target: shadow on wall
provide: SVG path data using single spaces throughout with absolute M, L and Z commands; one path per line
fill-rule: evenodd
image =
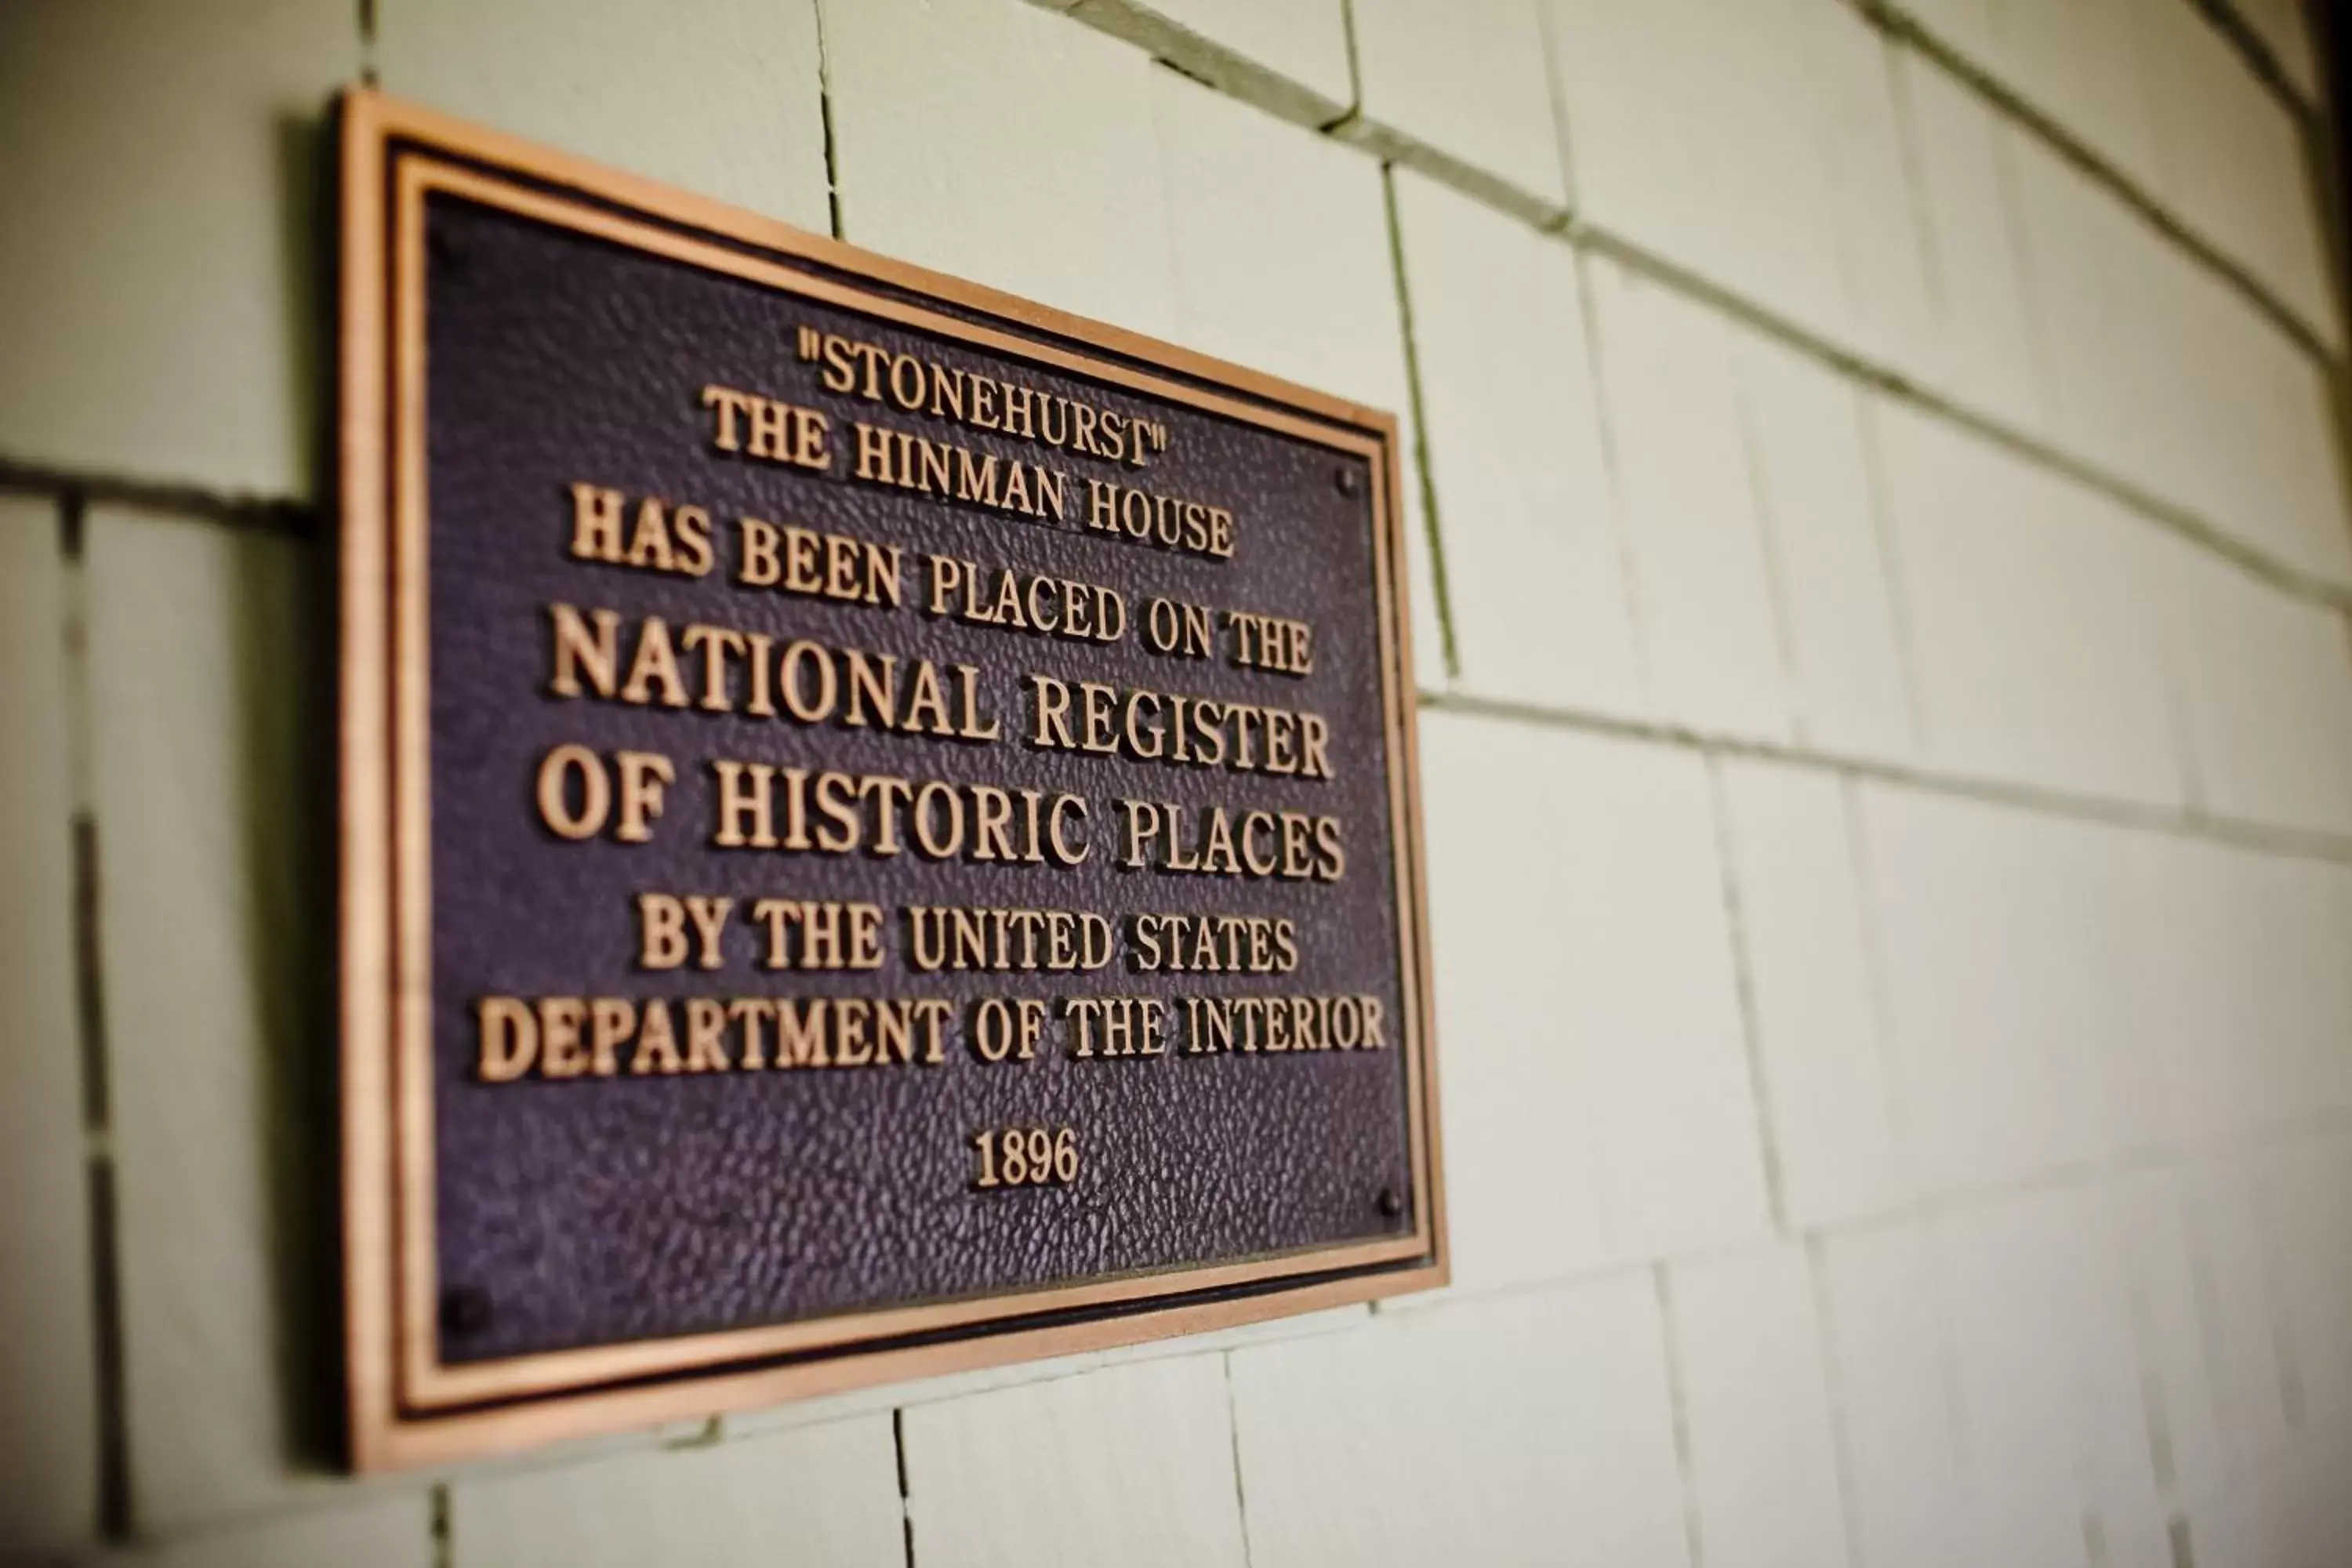
M 262 1058 L 273 1297 L 282 1326 L 278 1340 L 281 1412 L 292 1460 L 303 1468 L 340 1468 L 342 1463 L 339 1136 L 337 1103 L 334 802 L 335 749 L 335 555 L 331 546 L 337 404 L 331 353 L 337 258 L 319 237 L 335 232 L 334 117 L 329 113 L 282 120 L 278 139 L 289 275 L 305 282 L 289 300 L 289 335 L 299 384 L 319 389 L 303 405 L 326 415 L 307 435 L 313 452 L 313 532 L 292 545 L 259 542 L 245 554 L 243 588 L 252 613 L 237 620 L 236 652 L 245 750 L 254 786 L 247 798 L 251 939 Z

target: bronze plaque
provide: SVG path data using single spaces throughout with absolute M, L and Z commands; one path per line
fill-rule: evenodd
M 396 1466 L 847 1386 L 1203 1329 L 1441 1284 L 1444 1275 L 1393 418 L 514 142 L 369 93 L 343 104 L 341 406 L 342 1043 L 350 1367 L 355 1463 Z

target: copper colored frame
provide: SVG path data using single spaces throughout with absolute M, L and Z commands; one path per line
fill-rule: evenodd
M 342 98 L 341 184 L 341 1062 L 350 1459 L 362 1471 L 425 1464 L 871 1384 L 1205 1331 L 1444 1285 L 1447 1264 L 1430 1013 L 1425 910 L 1395 419 L 1386 415 L 1140 336 L 957 280 L 357 89 Z M 750 281 L 917 327 L 996 353 L 1087 375 L 1368 458 L 1370 465 L 1391 826 L 1394 837 L 1415 1228 L 1409 1236 L 1106 1279 L 453 1366 L 437 1357 L 433 1207 L 426 570 L 423 243 L 424 198 L 436 190 Z M 795 258 L 985 315 L 984 325 L 791 266 Z M 1041 1314 L 1103 1314 L 1024 1327 Z

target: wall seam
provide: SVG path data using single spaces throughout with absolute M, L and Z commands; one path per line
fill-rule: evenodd
M 1740 440 L 1742 470 L 1748 483 L 1752 524 L 1756 531 L 1772 628 L 1774 650 L 1780 663 L 1782 710 L 1790 734 L 1800 747 L 1817 743 L 1815 717 L 1807 700 L 1796 616 L 1790 599 L 1779 509 L 1775 505 L 1755 406 L 1755 389 L 1750 383 L 1754 361 L 1736 334 L 1724 334 L 1727 374 Z
M 1910 1125 L 1908 1073 L 1900 1052 L 1881 929 L 1882 914 L 1859 779 L 1843 775 L 1838 782 L 1847 868 L 1853 884 L 1862 931 L 1862 946 L 1869 994 L 1873 1058 L 1880 1068 L 1883 1098 L 1906 1208 L 1917 1203 L 1922 1187 Z
M 2318 335 L 2241 264 L 2173 214 L 2135 181 L 2057 121 L 1970 60 L 1894 0 L 1843 0 L 1860 19 L 1930 60 L 2084 172 L 2202 265 L 2245 295 L 2308 354 L 2325 363 L 2334 363 L 2334 353 Z M 1196 73 L 1205 61 L 1212 84 L 1298 125 L 1368 148 L 1386 161 L 1402 162 L 1543 229 L 1557 228 L 1572 215 L 1570 207 L 1537 195 L 1362 112 L 1360 87 L 1358 107 L 1337 121 L 1322 123 L 1283 104 L 1234 92 L 1227 79 L 1235 73 L 1266 74 L 1265 69 L 1235 50 L 1187 32 L 1184 38 Z M 1150 51 L 1156 40 L 1130 26 L 1105 26 L 1105 18 L 1120 19 L 1124 8 L 1086 0 L 1062 13 L 1076 21 Z
M 1934 182 L 1930 179 L 1920 146 L 1921 133 L 1908 71 L 1903 64 L 1905 52 L 1897 41 L 1882 30 L 1878 39 L 1882 68 L 1885 75 L 1898 159 L 1902 171 L 1914 249 L 1920 265 L 1933 319 L 1939 331 L 1947 325 L 1950 282 L 1938 242 L 1933 201 Z
M 1399 131 L 1355 114 L 1327 127 L 1287 116 L 1288 122 L 1360 149 L 1387 163 L 1404 165 L 1545 235 L 1558 236 L 1581 253 L 1607 255 L 1630 270 L 1696 300 L 1858 382 L 1934 414 L 2006 451 L 2111 498 L 2144 520 L 2231 563 L 2277 591 L 2352 617 L 2352 583 L 2340 583 L 2273 557 L 2263 548 L 2245 543 L 2192 509 L 2166 500 L 2091 460 L 1923 385 L 1899 371 L 1834 342 L 1554 204 L 1544 203 Z M 1879 0 L 1844 0 L 1858 7 Z
M 2116 1181 L 2155 1173 L 2185 1178 L 2220 1160 L 2294 1145 L 2309 1139 L 2338 1140 L 2352 1135 L 2352 1112 L 2330 1111 L 2302 1122 L 2271 1123 L 2217 1136 L 2209 1142 L 2084 1160 L 1981 1185 L 1907 1198 L 1903 1203 L 1874 1211 L 1798 1225 L 1783 1241 L 1807 1243 L 1910 1229 L 1926 1234 L 1939 1221 L 2052 1195 L 2082 1194 Z M 1621 1280 L 1633 1274 L 1751 1253 L 1766 1241 L 1752 1237 L 1670 1249 L 1650 1258 L 1610 1258 L 1504 1283 L 1450 1287 L 1448 1299 L 1467 1301 L 1506 1300 Z M 1433 1310 L 1433 1306 L 1385 1303 L 1381 1312 Z
M 2352 863 L 2352 836 L 2257 822 L 2024 782 L 1934 772 L 1853 753 L 1811 749 L 1672 721 L 1630 718 L 1597 710 L 1543 706 L 1456 690 L 1422 694 L 1419 706 L 1558 730 L 1689 749 L 1709 755 L 1791 763 L 1859 780 L 1891 784 L 1926 793 L 2111 826 L 2152 831 L 2263 853 L 2337 863 Z
M 1235 1502 L 1242 1540 L 1244 1568 L 1254 1568 L 1254 1555 L 1251 1537 L 1244 1471 L 1242 1458 L 1237 1405 L 1234 1396 L 1232 1372 L 1233 1352 L 1229 1350 L 1218 1353 L 1226 1398 Z
M 1459 679 L 1462 667 L 1431 453 L 1417 337 L 1403 244 L 1402 226 L 1392 168 L 1382 164 L 1381 175 L 1391 260 L 1399 314 L 1412 432 L 1412 477 L 1422 501 L 1422 528 L 1431 558 L 1432 589 L 1440 632 L 1442 665 L 1449 679 Z
M 905 1406 L 897 1406 L 891 1411 L 891 1426 L 896 1468 L 896 1476 L 902 1513 L 902 1533 L 905 1568 L 916 1568 L 915 1526 L 911 1508 L 911 1495 L 904 1421 Z
M 1542 50 L 1548 104 L 1553 124 L 1556 154 L 1567 213 L 1573 213 L 1578 204 L 1578 183 L 1573 154 L 1573 138 L 1567 100 L 1556 66 L 1559 57 L 1552 5 L 1539 2 L 1534 5 L 1539 46 Z
M 88 1184 L 96 1415 L 99 1534 L 109 1542 L 128 1542 L 135 1531 L 135 1498 L 131 1458 L 117 1175 L 111 1125 L 112 1094 L 104 984 L 100 835 L 96 816 L 90 674 L 89 595 L 87 565 L 87 498 L 70 490 L 58 500 L 64 611 L 63 658 L 70 808 L 74 995 L 83 1089 L 86 1180 Z
M 2132 1150 L 2105 1156 L 2087 1156 L 1997 1183 L 1920 1196 L 1905 1212 L 1920 1220 L 1963 1215 L 2022 1199 L 2082 1192 L 2101 1184 L 2148 1173 L 2187 1174 L 2218 1161 L 2240 1160 L 2317 1140 L 2337 1140 L 2352 1132 L 2352 1110 L 2328 1110 L 2295 1117 L 2277 1118 L 2204 1137 L 2141 1145 Z
M 1869 1568 L 1862 1539 L 1852 1436 L 1850 1433 L 1844 1371 L 1838 1355 L 1836 1317 L 1826 1277 L 1827 1262 L 1822 1238 L 1815 1234 L 1801 1238 L 1820 1352 L 1831 1430 L 1834 1478 L 1849 1568 Z
M 1588 258 L 1580 254 L 1574 258 L 1573 273 L 1585 342 L 1588 380 L 1592 395 L 1594 419 L 1609 499 L 1608 530 L 1633 645 L 1639 688 L 1645 707 L 1654 707 L 1657 698 L 1650 644 L 1649 618 L 1643 612 L 1642 583 L 1634 552 L 1623 469 L 1618 455 L 1616 426 L 1608 395 L 1607 356 Z
M 2176 1443 L 2173 1436 L 2174 1415 L 2166 1396 L 2150 1284 L 2145 1278 L 2138 1249 L 2126 1238 L 2114 1246 L 2125 1279 L 2128 1317 L 2135 1342 L 2136 1372 L 2142 1405 L 2152 1478 L 2169 1515 L 2179 1488 Z
M 1755 992 L 1748 935 L 1737 864 L 1737 835 L 1723 773 L 1724 758 L 1712 756 L 1705 758 L 1718 865 L 1719 892 L 1730 948 L 1736 994 L 1740 1014 L 1743 1059 L 1749 1086 L 1758 1153 L 1774 1233 L 1785 1236 L 1790 1231 L 1790 1221 Z
M 2010 123 L 2023 130 L 2100 186 L 2205 269 L 2230 285 L 2310 358 L 2331 370 L 2340 363 L 2336 353 L 2318 333 L 2238 260 L 2185 222 L 2138 183 L 2050 114 L 1972 60 L 1901 5 L 1884 0 L 1848 0 L 1865 20 L 1885 30 L 1988 103 Z
M 1860 356 L 1608 231 L 1591 226 L 1570 227 L 1569 243 L 1601 255 L 1784 343 L 1854 382 L 1936 416 L 2004 451 L 2114 500 L 2151 525 L 2174 534 L 2284 594 L 2352 616 L 2352 587 L 2292 565 L 2239 540 L 2190 509 L 2172 503 L 2037 436 L 2020 430 Z
M 2170 1554 L 2171 1568 L 2197 1568 L 2190 1541 L 2190 1527 L 2189 1520 L 2181 1514 L 2174 1513 L 2168 1520 L 2167 1540 Z
M 156 513 L 166 521 L 203 521 L 238 530 L 305 539 L 322 535 L 319 514 L 310 504 L 294 499 L 210 489 L 189 482 L 121 475 L 17 459 L 0 452 L 0 493 L 29 494 L 48 498 L 71 498 L 82 505 L 117 505 Z
M 2283 1413 L 2292 1443 L 2302 1444 L 2309 1439 L 2309 1421 L 2306 1394 L 2294 1341 L 2273 1209 L 2270 1171 L 2259 1163 L 2244 1173 L 2254 1207 L 2254 1236 L 2258 1270 L 2268 1309 L 2266 1329 L 2274 1363 Z
M 1540 233 L 1559 233 L 1567 227 L 1570 216 L 1566 206 L 1534 195 L 1465 161 L 1363 114 L 1359 110 L 1327 127 L 1307 123 L 1304 127 L 1372 155 L 1384 163 L 1401 163 L 1496 211 L 1521 221 Z
M 1905 702 L 1904 733 L 1909 750 L 1920 756 L 1931 755 L 1932 715 L 1922 676 L 1914 611 L 1905 578 L 1903 544 L 1874 398 L 1860 389 L 1850 389 L 1860 449 L 1866 505 L 1870 510 L 1873 537 L 1877 548 L 1880 576 L 1895 639 L 1895 659 Z
M 2316 134 L 2323 119 L 2287 76 L 2284 67 L 2266 41 L 2228 0 L 2187 0 L 2233 48 L 2250 73 L 2279 100 L 2306 136 Z
M 380 84 L 376 58 L 377 19 L 377 0 L 356 0 L 356 20 L 361 62 L 361 80 L 372 89 Z
M 1659 1260 L 1649 1267 L 1660 1326 L 1673 1445 L 1684 1494 L 1683 1516 L 1688 1568 L 1705 1568 L 1705 1542 L 1696 1477 L 1687 1391 L 1668 1265 Z
M 2218 1270 L 2213 1260 L 2208 1197 L 2213 1175 L 2213 1159 L 2186 1166 L 2181 1173 L 2202 1188 L 2180 1205 L 2202 1373 L 2212 1398 L 2215 1437 L 2225 1453 L 2224 1472 L 2235 1471 L 2245 1456 L 2238 1452 L 2233 1412 L 2225 1412 L 2223 1405 L 2231 1395 L 2222 1324 Z
M 1354 7 L 1355 0 L 1340 0 L 1343 34 L 1349 80 L 1349 100 L 1346 110 L 1336 119 L 1316 129 L 1326 133 L 1361 112 L 1363 99 L 1361 65 Z
M 1355 112 L 1351 102 L 1341 102 L 1235 50 L 1227 48 L 1147 5 L 1129 0 L 1077 0 L 1073 5 L 1047 5 L 1096 30 L 1136 46 L 1164 65 L 1224 96 L 1250 105 L 1286 121 L 1319 130 L 1347 121 Z M 1357 96 L 1351 58 L 1349 99 Z
M 2031 388 L 2039 417 L 2053 428 L 2061 427 L 2069 412 L 2055 365 L 2055 338 L 2045 317 L 2045 294 L 2034 232 L 2026 216 L 2013 143 L 2015 126 L 1990 116 L 1988 145 L 1994 191 L 2005 239 L 2004 257 L 2017 293 L 2030 368 Z
M 828 220 L 832 237 L 838 240 L 845 239 L 836 132 L 834 111 L 829 51 L 826 37 L 824 0 L 810 0 L 815 26 L 823 154 L 827 184 Z
M 2154 605 L 2150 605 L 2158 674 L 2165 700 L 2168 731 L 2176 754 L 2186 812 L 2192 820 L 2206 821 L 2213 809 L 2202 745 L 2198 731 L 2193 686 L 2196 660 L 2183 649 L 2178 637 L 2166 635 L 2165 622 L 2168 617 L 2176 626 L 2182 620 L 2196 621 L 2200 608 L 2192 604 L 2166 616 Z
M 1979 1479 L 1975 1439 L 1960 1380 L 1951 1297 L 1945 1267 L 1944 1238 L 1930 1212 L 1922 1215 L 1916 1228 L 1921 1265 L 1927 1278 L 1927 1291 L 1935 1327 L 1934 1356 L 1937 1385 L 1947 1432 L 1950 1438 L 1952 1462 L 1962 1498 L 1976 1496 Z

